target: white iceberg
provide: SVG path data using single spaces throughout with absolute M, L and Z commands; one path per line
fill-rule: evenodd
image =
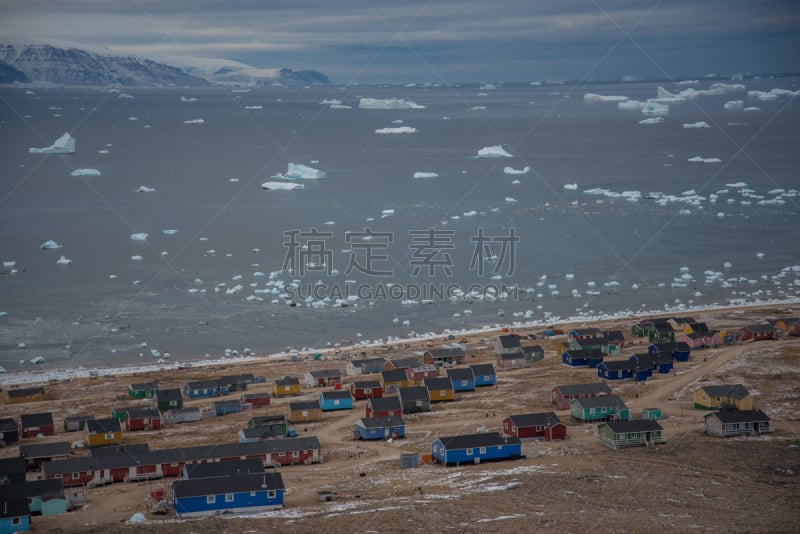
M 415 102 L 397 98 L 380 99 L 370 98 L 361 98 L 359 102 L 359 108 L 364 109 L 423 109 L 426 107 L 416 104 Z
M 645 115 L 664 115 L 668 114 L 670 109 L 669 105 L 652 102 L 647 102 L 641 109 L 641 113 Z
M 584 101 L 589 103 L 604 102 L 620 102 L 629 100 L 629 97 L 625 96 L 607 95 L 602 95 L 590 93 L 584 94 Z
M 72 260 L 67 258 L 66 257 L 62 255 L 56 263 L 59 265 L 70 265 L 72 262 Z
M 247 106 L 244 106 L 244 109 L 247 110 L 259 110 L 263 109 L 263 106 L 261 105 L 251 105 Z
M 744 102 L 741 100 L 737 100 L 733 101 L 729 101 L 724 104 L 724 109 L 730 111 L 739 111 L 743 110 L 744 106 Z
M 579 188 L 578 187 L 577 183 L 574 183 L 570 184 L 564 184 L 563 189 L 568 190 L 576 190 Z
M 704 121 L 697 121 L 699 122 L 689 123 L 684 123 L 682 127 L 685 129 L 693 129 L 706 128 L 710 128 L 710 125 Z
M 268 181 L 261 185 L 262 189 L 267 190 L 286 190 L 303 189 L 305 185 L 297 183 L 280 182 Z
M 412 133 L 416 133 L 417 129 L 413 127 L 404 126 L 402 127 L 387 127 L 374 130 L 376 134 L 395 134 Z
M 482 148 L 478 151 L 477 156 L 478 158 L 501 157 L 514 157 L 504 149 L 501 144 L 496 146 L 490 146 Z
M 296 180 L 323 179 L 327 176 L 325 172 L 302 164 L 289 163 L 286 175 L 278 173 L 272 177 L 277 178 Z
M 526 174 L 530 171 L 530 167 L 526 165 L 523 169 L 519 170 L 513 168 L 509 166 L 508 166 L 504 168 L 504 172 L 505 174 L 514 175 Z
M 646 125 L 651 125 L 656 124 L 663 123 L 664 119 L 661 117 L 655 117 L 651 118 L 645 119 L 639 121 L 639 124 Z
M 101 172 L 97 169 L 89 168 L 82 169 L 76 169 L 69 174 L 72 176 L 101 176 Z
M 149 235 L 148 233 L 134 233 L 130 235 L 130 239 L 132 240 L 139 241 L 146 241 Z
M 131 261 L 142 261 L 143 257 L 140 255 L 135 255 L 131 256 Z
M 48 147 L 40 148 L 29 148 L 29 153 L 34 154 L 71 154 L 76 152 L 76 142 L 75 138 L 71 137 L 69 133 L 65 132 L 62 136 L 57 139 L 53 144 Z
M 762 101 L 771 101 L 776 100 L 781 97 L 787 97 L 792 98 L 800 95 L 800 91 L 794 91 L 778 88 L 774 88 L 769 91 L 749 91 L 747 94 L 748 98 L 751 98 Z
M 195 119 L 194 119 L 183 121 L 184 124 L 204 124 L 205 120 L 201 118 L 197 118 Z
M 181 96 L 180 101 L 183 102 L 196 102 L 197 100 L 197 98 L 193 97 L 189 97 Z
M 157 189 L 153 188 L 143 185 L 139 186 L 135 191 L 135 192 L 144 193 L 155 192 L 156 190 Z
M 696 156 L 688 159 L 689 162 L 702 163 L 721 163 L 721 159 L 717 158 L 704 158 L 700 156 Z
M 414 179 L 422 179 L 435 178 L 439 176 L 438 173 L 434 172 L 415 172 L 413 176 Z
M 52 240 L 48 240 L 43 243 L 40 246 L 41 249 L 48 250 L 58 249 L 62 246 L 56 242 Z
M 617 106 L 618 110 L 625 111 L 638 111 L 642 109 L 648 103 L 643 101 L 633 100 L 627 100 L 618 103 Z

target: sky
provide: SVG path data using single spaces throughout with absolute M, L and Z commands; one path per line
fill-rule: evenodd
M 93 49 L 105 48 L 117 54 L 150 57 L 221 58 L 239 61 L 260 68 L 282 67 L 319 70 L 337 84 L 382 83 L 448 83 L 553 80 L 616 80 L 624 76 L 682 78 L 711 74 L 800 72 L 800 3 L 796 0 L 245 0 L 208 1 L 200 0 L 0 0 L 0 42 L 13 44 L 40 43 L 65 44 Z

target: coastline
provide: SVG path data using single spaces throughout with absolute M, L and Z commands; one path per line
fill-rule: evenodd
M 516 332 L 549 327 L 577 326 L 586 327 L 654 317 L 673 316 L 683 316 L 691 314 L 726 313 L 772 307 L 787 309 L 800 304 L 800 297 L 789 297 L 784 299 L 759 300 L 732 304 L 724 306 L 710 306 L 687 307 L 677 310 L 657 310 L 634 312 L 628 310 L 595 316 L 552 317 L 550 321 L 540 320 L 523 322 L 515 321 L 504 324 L 485 325 L 477 328 L 453 330 L 449 329 L 439 333 L 429 332 L 412 337 L 356 343 L 319 348 L 304 348 L 265 354 L 252 354 L 210 359 L 186 360 L 138 365 L 128 365 L 85 368 L 43 370 L 0 374 L 0 387 L 41 384 L 53 381 L 88 378 L 93 374 L 104 376 L 125 376 L 163 371 L 220 367 L 286 361 L 294 357 L 302 361 L 314 354 L 325 356 L 344 350 L 348 352 L 364 352 L 384 347 L 401 347 L 407 350 L 426 348 L 426 343 L 438 340 L 444 342 L 458 342 L 449 338 L 458 336 L 472 338 L 498 334 L 507 330 Z

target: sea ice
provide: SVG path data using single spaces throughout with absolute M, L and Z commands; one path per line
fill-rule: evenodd
M 139 241 L 146 241 L 149 235 L 148 233 L 134 233 L 130 235 L 130 239 L 132 240 Z
M 629 97 L 625 96 L 603 95 L 588 93 L 584 94 L 584 101 L 592 103 L 601 102 L 620 102 L 629 100 Z
M 180 101 L 185 103 L 192 102 L 196 102 L 197 100 L 197 98 L 193 97 L 187 97 L 181 96 Z
M 101 172 L 99 170 L 91 168 L 86 168 L 82 169 L 76 169 L 69 174 L 72 176 L 101 176 Z
M 506 174 L 513 175 L 526 174 L 530 171 L 530 167 L 526 165 L 523 169 L 519 170 L 513 168 L 513 167 L 508 166 L 504 168 L 504 173 Z
M 323 179 L 327 176 L 325 172 L 302 164 L 290 163 L 288 165 L 287 173 L 284 175 L 278 173 L 272 177 L 276 178 L 280 178 L 294 180 Z
M 66 257 L 62 255 L 56 263 L 59 265 L 70 265 L 72 262 L 72 260 L 67 258 Z
M 261 185 L 262 189 L 269 190 L 284 190 L 303 189 L 305 184 L 294 183 L 280 182 L 276 182 L 268 181 Z
M 131 261 L 142 261 L 142 259 L 143 259 L 141 255 L 134 255 L 132 256 L 131 257 Z
M 574 183 L 570 184 L 564 184 L 563 189 L 568 190 L 576 190 L 578 189 L 578 185 L 577 183 Z
M 405 126 L 401 127 L 387 127 L 374 130 L 376 134 L 394 134 L 415 133 L 417 132 L 416 128 L 412 127 Z
M 729 101 L 724 104 L 724 109 L 730 111 L 739 111 L 743 110 L 744 106 L 744 102 L 741 100 L 735 100 L 733 101 Z
M 438 173 L 434 172 L 415 172 L 413 176 L 414 179 L 420 179 L 435 178 L 439 176 Z
M 717 158 L 704 158 L 700 156 L 696 156 L 694 157 L 690 158 L 686 161 L 692 162 L 701 163 L 721 163 L 721 159 Z
M 784 96 L 791 98 L 800 95 L 800 91 L 794 91 L 778 88 L 774 88 L 769 91 L 749 91 L 747 94 L 748 97 L 762 101 L 772 101 Z
M 244 109 L 247 110 L 259 110 L 263 109 L 263 106 L 261 105 L 251 105 L 247 106 L 244 106 Z
M 669 105 L 651 102 L 647 102 L 641 109 L 641 113 L 645 115 L 667 115 L 670 109 Z
M 505 202 L 510 203 L 514 203 L 518 202 L 518 200 L 511 197 L 505 197 Z
M 617 104 L 617 109 L 621 111 L 637 111 L 642 109 L 647 103 L 642 101 L 634 100 L 625 100 L 627 101 L 622 101 Z
M 42 148 L 29 148 L 29 153 L 34 154 L 71 154 L 76 152 L 76 142 L 75 138 L 71 137 L 69 133 L 65 132 L 62 136 L 57 139 L 53 144 L 48 147 Z
M 684 129 L 710 128 L 709 124 L 704 121 L 697 121 L 699 122 L 689 123 L 684 123 L 683 126 Z
M 655 117 L 651 118 L 645 119 L 639 121 L 639 124 L 645 125 L 649 125 L 658 124 L 664 122 L 664 119 L 661 117 Z
M 40 247 L 41 249 L 48 250 L 57 249 L 61 248 L 61 245 L 56 242 L 52 240 L 48 240 L 41 244 Z
M 183 121 L 184 124 L 204 124 L 205 120 L 201 118 L 197 118 L 195 119 L 194 119 Z
M 180 231 L 177 229 L 166 229 L 162 230 L 162 233 L 166 235 L 174 235 L 178 233 Z
M 359 108 L 364 109 L 424 109 L 424 106 L 419 105 L 412 101 L 396 98 L 381 99 L 369 98 L 361 98 L 359 102 Z
M 504 149 L 501 144 L 496 146 L 488 146 L 480 149 L 477 154 L 477 158 L 502 157 L 514 157 Z
M 157 189 L 153 188 L 143 185 L 142 185 L 134 191 L 137 192 L 144 193 L 155 192 L 156 190 Z

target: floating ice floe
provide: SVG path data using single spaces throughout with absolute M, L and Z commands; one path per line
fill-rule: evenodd
M 166 229 L 162 230 L 162 233 L 166 235 L 174 235 L 178 233 L 180 231 L 177 229 Z
M 132 256 L 131 257 L 131 261 L 142 261 L 143 259 L 144 258 L 140 255 L 134 255 Z
M 97 169 L 89 168 L 82 169 L 77 169 L 71 172 L 69 176 L 101 176 L 101 172 Z
M 195 119 L 194 119 L 183 121 L 184 124 L 204 124 L 205 120 L 201 118 L 197 118 Z
M 638 123 L 642 125 L 652 125 L 662 123 L 665 121 L 662 117 L 654 117 L 652 118 L 644 119 L 639 121 Z
M 526 166 L 522 169 L 518 170 L 513 168 L 513 167 L 508 166 L 504 168 L 504 172 L 505 174 L 514 175 L 526 174 L 530 172 L 530 167 Z
M 745 112 L 754 112 L 761 111 L 761 108 L 754 106 L 748 106 L 750 107 L 746 107 L 742 110 Z
M 75 138 L 71 137 L 69 133 L 65 132 L 62 136 L 57 139 L 53 144 L 48 147 L 40 148 L 29 148 L 29 153 L 34 154 L 71 154 L 76 152 L 76 142 Z
M 657 103 L 653 102 L 649 102 L 641 107 L 641 113 L 645 115 L 667 115 L 670 110 L 669 105 L 665 104 Z
M 606 95 L 602 95 L 590 93 L 584 94 L 584 101 L 589 103 L 606 102 L 620 102 L 629 100 L 629 97 L 625 96 Z
M 643 101 L 633 100 L 625 100 L 627 101 L 622 101 L 617 104 L 617 109 L 621 111 L 637 111 L 642 109 L 648 103 Z
M 439 176 L 439 174 L 435 172 L 415 172 L 413 176 L 414 179 L 422 179 L 435 178 Z
M 109 154 L 110 151 L 106 149 L 101 149 L 96 153 L 101 154 Z
M 197 100 L 197 98 L 193 97 L 189 97 L 181 96 L 180 101 L 186 103 L 192 102 L 196 102 Z
M 412 101 L 396 98 L 381 99 L 369 98 L 361 98 L 359 101 L 359 108 L 364 109 L 424 109 L 425 107 L 417 104 Z
M 302 164 L 290 163 L 289 162 L 287 172 L 285 175 L 278 173 L 272 177 L 276 178 L 280 178 L 294 180 L 299 180 L 322 179 L 326 178 L 327 176 L 325 172 Z
M 684 123 L 683 126 L 684 129 L 691 129 L 710 128 L 710 125 L 704 121 L 697 121 L 699 122 L 689 123 Z
M 730 111 L 739 111 L 743 110 L 744 106 L 744 102 L 741 100 L 735 100 L 733 101 L 729 101 L 724 104 L 724 109 Z
M 142 185 L 134 191 L 140 193 L 145 193 L 154 192 L 157 190 L 154 188 L 143 185 Z
M 563 189 L 568 190 L 576 190 L 578 189 L 578 185 L 577 183 L 574 183 L 570 184 L 564 184 Z
M 391 216 L 395 214 L 395 210 L 393 209 L 385 209 L 381 211 L 381 218 L 385 218 Z
M 505 197 L 505 202 L 510 203 L 514 203 L 518 202 L 518 200 L 511 197 Z
M 131 95 L 126 93 L 119 93 L 118 96 L 119 99 L 132 99 L 135 97 Z
M 56 242 L 52 240 L 48 240 L 43 243 L 40 246 L 41 249 L 48 250 L 58 249 L 62 246 Z
M 285 191 L 304 188 L 304 184 L 294 183 L 269 181 L 265 182 L 261 185 L 262 189 L 267 190 Z
M 787 97 L 792 98 L 800 95 L 800 91 L 794 91 L 778 88 L 774 88 L 769 91 L 749 91 L 747 94 L 748 98 L 751 98 L 762 101 L 772 101 L 782 97 Z
M 130 239 L 132 240 L 139 241 L 146 241 L 149 235 L 148 233 L 134 233 L 130 235 Z
M 503 157 L 514 157 L 509 153 L 500 145 L 495 146 L 489 146 L 481 148 L 478 152 L 477 155 L 478 158 Z
M 376 134 L 397 134 L 416 133 L 417 129 L 413 127 L 404 126 L 400 127 L 387 127 L 374 130 Z
M 67 258 L 63 255 L 57 260 L 56 264 L 61 265 L 70 265 L 72 262 L 72 260 Z
M 251 105 L 247 106 L 244 106 L 244 109 L 247 110 L 259 110 L 263 109 L 263 106 L 261 105 Z
M 41 364 L 44 362 L 44 358 L 41 356 L 37 356 L 29 360 L 31 364 L 32 364 L 36 365 Z
M 692 162 L 699 163 L 721 163 L 721 159 L 717 158 L 704 158 L 700 156 L 696 156 L 694 157 L 690 158 L 686 161 Z

